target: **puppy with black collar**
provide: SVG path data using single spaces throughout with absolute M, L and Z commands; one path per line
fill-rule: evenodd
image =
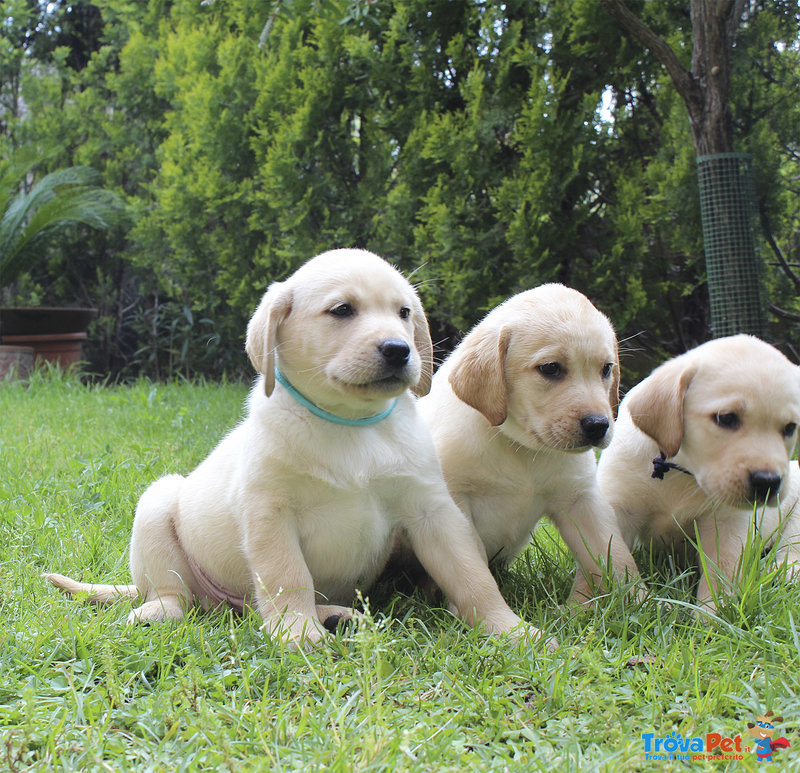
M 722 581 L 734 578 L 749 535 L 757 528 L 768 546 L 777 540 L 778 558 L 793 564 L 800 562 L 800 517 L 796 505 L 800 491 L 800 475 L 795 464 L 789 464 L 797 443 L 800 420 L 800 370 L 775 348 L 753 336 L 739 335 L 710 341 L 662 365 L 629 392 L 621 403 L 613 441 L 601 456 L 598 468 L 599 487 L 615 510 L 620 529 L 630 547 L 650 540 L 669 544 L 689 539 L 707 558 L 697 594 L 700 606 L 710 607 Z

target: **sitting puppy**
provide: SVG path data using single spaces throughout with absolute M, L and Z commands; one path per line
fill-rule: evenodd
M 602 564 L 608 564 L 618 576 L 636 576 L 636 565 L 616 526 L 613 510 L 600 494 L 596 481 L 595 449 L 608 444 L 618 397 L 619 370 L 616 337 L 608 320 L 581 293 L 558 284 L 547 284 L 514 296 L 490 312 L 463 340 L 435 375 L 430 394 L 419 401 L 420 410 L 431 431 L 451 495 L 476 526 L 488 561 L 509 564 L 525 548 L 539 519 L 549 515 L 580 564 L 571 600 L 586 603 L 602 573 Z
M 95 601 L 108 601 L 118 596 L 143 597 L 143 603 L 130 614 L 129 622 L 181 618 L 195 601 L 205 609 L 226 603 L 240 610 L 246 603 L 258 609 L 271 636 L 287 638 L 292 646 L 318 642 L 327 627 L 346 616 L 356 588 L 367 589 L 387 560 L 396 530 L 403 530 L 422 564 L 458 606 L 465 619 L 492 632 L 540 633 L 524 625 L 505 603 L 483 559 L 472 528 L 449 496 L 429 433 L 408 390 L 424 394 L 429 389 L 432 351 L 426 317 L 414 290 L 398 271 L 374 254 L 359 250 L 333 250 L 310 260 L 286 281 L 271 284 L 248 326 L 246 349 L 260 376 L 249 396 L 247 416 L 187 478 L 173 474 L 153 483 L 139 500 L 132 531 L 129 560 L 135 585 L 118 587 L 81 584 L 59 575 L 47 575 L 52 583 L 72 593 L 87 591 Z
M 800 517 L 791 514 L 798 496 L 798 471 L 788 465 L 797 440 L 797 426 L 800 421 L 800 369 L 770 345 L 744 334 L 711 341 L 665 363 L 629 392 L 622 403 L 614 439 L 599 461 L 598 480 L 602 492 L 614 506 L 623 535 L 631 548 L 638 541 L 699 540 L 698 548 L 708 557 L 709 574 L 703 574 L 698 589 L 698 604 L 711 606 L 711 588 L 719 590 L 719 574 L 731 579 L 741 559 L 743 547 L 756 522 L 767 544 L 778 538 L 780 553 L 792 562 L 800 561 Z M 774 506 L 779 501 L 783 522 Z

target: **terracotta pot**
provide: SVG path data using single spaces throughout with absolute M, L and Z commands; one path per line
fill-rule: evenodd
M 22 347 L 31 347 L 34 352 L 34 364 L 42 360 L 57 364 L 63 369 L 74 367 L 82 360 L 82 344 L 88 336 L 83 332 L 71 333 L 31 335 L 4 335 L 2 339 L 4 344 L 10 344 Z
M 87 338 L 86 329 L 97 314 L 97 309 L 54 307 L 0 307 L 0 340 L 3 344 L 34 348 L 34 362 L 47 361 L 57 364 L 64 369 L 77 366 L 82 359 L 82 344 Z
M 34 363 L 34 350 L 32 347 L 11 345 L 0 345 L 0 381 L 10 377 L 16 379 L 24 379 L 29 377 L 33 369 Z
M 1 307 L 0 312 L 0 335 L 4 336 L 21 335 L 41 335 L 51 333 L 66 333 L 85 332 L 91 322 L 97 315 L 97 309 L 90 308 L 56 307 Z

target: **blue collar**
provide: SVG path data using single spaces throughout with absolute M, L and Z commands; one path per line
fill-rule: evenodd
M 275 378 L 295 400 L 316 416 L 336 424 L 359 427 L 374 424 L 388 417 L 397 405 L 399 399 L 395 399 L 389 407 L 381 413 L 363 418 L 353 419 L 338 416 L 319 407 L 299 392 L 276 367 L 275 372 Z

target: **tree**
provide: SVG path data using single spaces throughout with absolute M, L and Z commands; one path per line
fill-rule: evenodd
M 254 0 L 97 0 L 72 3 L 13 0 L 4 7 L 18 9 L 24 54 L 4 48 L 20 88 L 3 90 L 0 99 L 20 95 L 26 109 L 0 115 L 7 122 L 3 148 L 23 144 L 42 149 L 41 173 L 68 166 L 90 166 L 100 173 L 105 187 L 125 197 L 134 215 L 134 228 L 66 234 L 17 293 L 54 302 L 76 297 L 102 308 L 92 336 L 93 360 L 102 371 L 151 374 L 237 372 L 243 365 L 240 342 L 248 318 L 267 283 L 285 276 L 316 252 L 335 246 L 364 246 L 388 257 L 418 282 L 435 335 L 445 350 L 490 307 L 512 293 L 546 281 L 563 281 L 586 293 L 647 356 L 624 363 L 631 381 L 655 361 L 707 339 L 709 332 L 694 143 L 685 105 L 655 53 L 627 34 L 596 0 L 488 3 L 477 0 L 287 0 L 268 4 Z M 761 212 L 791 278 L 796 271 L 798 206 L 792 180 L 798 173 L 800 63 L 789 5 L 765 3 L 751 6 L 730 52 L 729 119 L 732 142 L 756 157 Z M 694 28 L 686 4 L 657 0 L 635 5 L 630 6 L 690 75 Z M 779 284 L 773 271 L 768 284 L 788 319 L 800 312 L 792 284 Z
M 728 156 L 734 151 L 733 121 L 730 108 L 731 94 L 732 50 L 747 4 L 744 0 L 691 0 L 692 53 L 690 70 L 683 66 L 678 55 L 662 36 L 654 31 L 621 0 L 600 0 L 608 12 L 632 36 L 649 49 L 665 67 L 687 110 L 703 188 L 704 222 L 708 277 L 711 299 L 712 325 L 716 336 L 746 331 L 764 337 L 766 333 L 760 274 L 762 273 L 755 247 L 752 219 L 755 212 L 748 195 L 752 179 L 752 171 Z

